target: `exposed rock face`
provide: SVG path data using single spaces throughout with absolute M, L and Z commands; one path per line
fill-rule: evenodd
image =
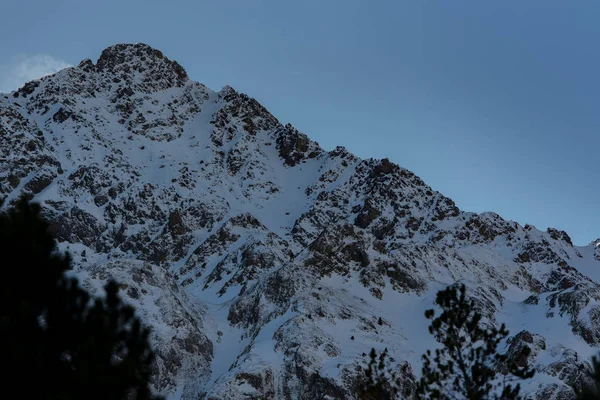
M 284 399 L 312 398 L 351 399 L 358 367 L 371 347 L 387 348 L 408 387 L 414 383 L 422 352 L 434 345 L 423 316 L 439 289 L 460 280 L 466 283 L 489 324 L 505 322 L 513 335 L 504 350 L 515 353 L 522 346 L 532 347 L 530 361 L 539 372 L 524 388 L 534 399 L 572 399 L 571 384 L 581 384 L 581 370 L 600 345 L 600 251 L 595 242 L 586 247 L 575 247 L 566 233 L 552 228 L 545 232 L 504 219 L 493 213 L 476 214 L 460 211 L 453 201 L 427 186 L 417 175 L 387 160 L 361 160 L 340 146 L 329 153 L 290 125 L 283 125 L 255 100 L 228 87 L 217 93 L 190 79 L 181 66 L 145 44 L 111 46 L 103 52 L 96 64 L 89 60 L 0 97 L 0 195 L 7 208 L 22 194 L 40 202 L 62 247 L 72 252 L 78 274 L 87 287 L 97 291 L 111 276 L 121 282 L 124 295 L 154 329 L 153 340 L 159 354 L 155 375 L 155 390 L 183 399 L 273 398 Z

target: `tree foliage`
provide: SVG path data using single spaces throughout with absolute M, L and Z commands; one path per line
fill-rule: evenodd
M 592 358 L 592 369 L 588 372 L 588 376 L 590 383 L 582 388 L 575 388 L 576 396 L 577 400 L 596 400 L 600 399 L 600 356 Z
M 435 304 L 441 308 L 441 314 L 435 318 L 435 310 L 426 310 L 425 317 L 432 321 L 428 330 L 442 346 L 433 352 L 429 350 L 423 356 L 422 377 L 415 389 L 401 380 L 407 376 L 398 377 L 390 366 L 387 350 L 378 355 L 372 348 L 367 368 L 363 368 L 364 374 L 359 380 L 360 384 L 357 392 L 359 400 L 386 400 L 400 398 L 430 399 L 507 400 L 520 399 L 520 384 L 514 381 L 531 378 L 535 371 L 527 366 L 527 359 L 531 350 L 526 345 L 511 355 L 498 352 L 498 347 L 508 336 L 508 332 L 503 324 L 499 328 L 487 327 L 482 323 L 483 317 L 477 310 L 475 302 L 467 298 L 465 285 L 455 285 L 437 293 Z M 600 365 L 597 364 L 597 377 L 600 372 Z M 581 400 L 591 399 L 587 397 Z
M 151 399 L 149 383 L 154 355 L 148 343 L 149 330 L 142 326 L 132 307 L 124 304 L 118 296 L 118 285 L 111 281 L 105 286 L 106 297 L 94 299 L 80 286 L 75 278 L 66 276 L 71 266 L 69 255 L 59 253 L 55 242 L 48 230 L 48 223 L 42 218 L 39 206 L 22 199 L 13 208 L 0 214 L 0 252 L 3 258 L 3 275 L 0 281 L 0 361 L 3 365 L 0 381 L 3 391 L 18 390 L 18 398 L 57 399 Z M 25 381 L 30 383 L 24 386 L 15 383 Z
M 366 368 L 362 368 L 364 374 L 359 379 L 357 392 L 359 400 L 394 400 L 400 391 L 401 383 L 400 379 L 394 371 L 389 366 L 389 360 L 387 347 L 379 356 L 373 347 L 369 355 L 369 361 Z
M 428 350 L 423 356 L 422 378 L 418 388 L 419 397 L 429 399 L 465 399 L 474 400 L 497 399 L 507 400 L 520 399 L 520 384 L 513 381 L 531 378 L 535 371 L 529 368 L 526 361 L 531 350 L 525 345 L 520 353 L 512 358 L 498 351 L 498 345 L 507 338 L 508 332 L 503 323 L 499 328 L 483 326 L 481 313 L 477 312 L 474 301 L 467 298 L 465 285 L 455 285 L 438 292 L 435 303 L 441 308 L 442 313 L 436 318 L 434 310 L 427 310 L 425 316 L 432 321 L 428 331 L 444 346 L 432 352 Z M 525 360 L 525 365 L 519 366 L 513 359 Z

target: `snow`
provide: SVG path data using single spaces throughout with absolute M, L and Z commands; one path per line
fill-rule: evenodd
M 597 246 L 591 245 L 583 247 L 577 247 L 583 258 L 576 257 L 572 257 L 571 260 L 572 265 L 580 271 L 584 275 L 590 278 L 596 282 L 596 283 L 600 283 L 600 264 L 594 257 L 595 252 L 597 252 Z

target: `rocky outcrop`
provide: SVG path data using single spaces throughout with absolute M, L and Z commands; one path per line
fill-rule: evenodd
M 312 159 L 322 154 L 322 151 L 318 145 L 309 139 L 306 135 L 301 133 L 289 124 L 287 124 L 275 132 L 276 142 L 280 157 L 284 160 L 285 164 L 292 167 L 301 162 L 303 162 L 307 159 Z
M 78 67 L 88 72 L 95 72 L 112 76 L 112 83 L 118 83 L 122 80 L 129 81 L 131 76 L 140 75 L 142 81 L 134 86 L 137 91 L 149 91 L 164 90 L 173 87 L 182 87 L 189 79 L 184 69 L 176 61 L 172 61 L 165 57 L 162 52 L 142 43 L 132 45 L 128 44 L 119 44 L 109 47 L 102 52 L 95 66 L 89 62 L 82 62 Z M 128 88 L 129 93 L 133 95 L 133 90 Z

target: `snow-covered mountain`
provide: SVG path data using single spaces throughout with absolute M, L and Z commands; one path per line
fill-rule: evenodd
M 189 79 L 183 67 L 144 44 L 121 44 L 105 49 L 96 63 L 86 59 L 77 66 L 27 84 L 14 93 L 0 95 L 0 193 L 6 208 L 24 193 L 42 204 L 62 247 L 73 254 L 77 273 L 86 287 L 97 292 L 110 276 L 121 282 L 123 296 L 137 308 L 144 321 L 153 327 L 153 341 L 157 350 L 156 389 L 172 398 L 193 399 L 342 399 L 351 398 L 356 368 L 371 348 L 387 348 L 410 386 L 420 374 L 420 354 L 435 345 L 422 312 L 432 307 L 436 292 L 455 281 L 464 281 L 491 323 L 505 322 L 512 333 L 506 350 L 530 345 L 537 374 L 524 388 L 535 399 L 571 399 L 570 385 L 583 379 L 582 371 L 600 344 L 600 250 L 595 242 L 585 247 L 574 246 L 566 233 L 551 228 L 545 232 L 504 219 L 493 213 L 478 214 L 460 211 L 452 200 L 428 187 L 417 175 L 387 160 L 361 160 L 342 147 L 328 152 L 290 125 L 283 125 L 255 100 L 227 86 L 217 93 Z

